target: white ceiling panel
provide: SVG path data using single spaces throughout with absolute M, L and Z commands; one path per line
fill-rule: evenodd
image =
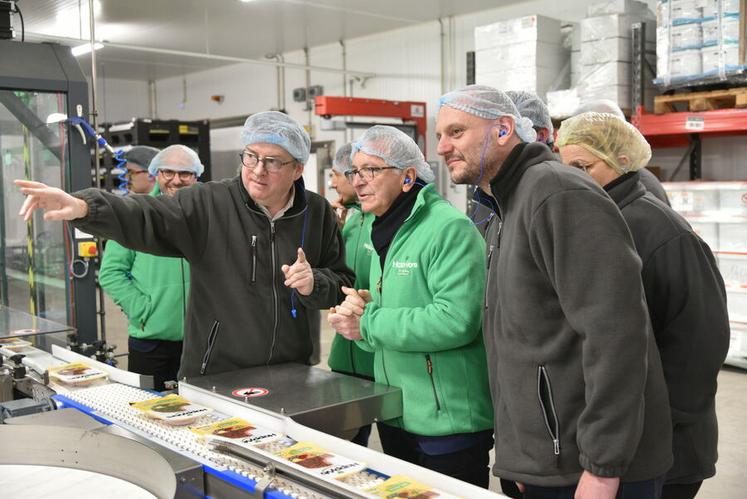
M 96 38 L 114 44 L 145 47 L 261 60 L 265 55 L 302 49 L 392 30 L 445 17 L 489 9 L 516 2 L 513 0 L 341 0 L 256 0 L 246 3 L 234 0 L 95 0 L 94 5 Z M 107 47 L 97 52 L 97 59 L 109 77 L 145 80 L 183 74 L 231 63 L 175 54 L 154 54 L 130 49 Z M 20 2 L 30 40 L 89 38 L 89 21 L 88 0 L 33 0 Z M 90 55 L 80 58 L 83 66 L 90 64 Z M 20 32 L 20 22 L 16 19 L 16 30 Z M 73 45 L 74 40 L 66 40 L 62 43 Z

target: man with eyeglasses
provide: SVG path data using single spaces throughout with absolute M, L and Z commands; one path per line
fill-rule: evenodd
M 20 214 L 28 219 L 36 208 L 44 209 L 46 220 L 74 220 L 73 225 L 87 232 L 113 239 L 132 249 L 164 256 L 184 257 L 190 262 L 190 287 L 180 377 L 212 374 L 256 366 L 287 362 L 311 363 L 318 360 L 320 319 L 319 310 L 339 303 L 344 297 L 340 289 L 353 283 L 354 275 L 345 265 L 344 246 L 333 210 L 325 198 L 304 189 L 302 171 L 310 153 L 310 137 L 297 122 L 283 113 L 271 111 L 252 115 L 246 121 L 242 131 L 241 174 L 232 179 L 197 184 L 170 197 L 131 196 L 120 197 L 94 189 L 83 190 L 73 196 L 36 182 L 15 181 L 27 197 Z
M 471 222 L 437 193 L 432 183 L 435 176 L 416 143 L 403 132 L 388 126 L 373 126 L 353 146 L 353 168 L 345 173 L 356 190 L 363 211 L 375 214 L 370 236 L 376 252 L 371 263 L 370 290 L 342 288 L 347 295 L 344 302 L 331 310 L 328 319 L 333 328 L 346 339 L 356 341 L 359 347 L 374 352 L 375 381 L 401 388 L 403 393 L 403 416 L 377 425 L 384 453 L 485 488 L 489 485 L 489 452 L 493 442 L 493 414 L 489 392 L 485 351 L 480 326 L 482 304 L 474 296 L 482 296 L 485 282 L 485 261 L 484 242 Z
M 166 381 L 176 380 L 181 356 L 185 316 L 189 286 L 189 265 L 181 258 L 157 256 L 126 248 L 115 241 L 109 241 L 106 246 L 99 276 L 99 283 L 104 290 L 122 310 L 128 319 L 128 369 L 132 372 L 153 376 L 155 389 L 164 390 Z M 150 196 L 174 196 L 178 190 L 195 184 L 205 168 L 194 151 L 182 145 L 171 145 L 155 155 L 150 162 L 147 173 L 157 182 Z
M 123 155 L 126 162 L 125 167 L 127 171 L 125 175 L 127 182 L 126 188 L 132 193 L 141 194 L 149 194 L 153 189 L 156 181 L 154 177 L 148 173 L 148 168 L 152 160 L 159 152 L 157 148 L 146 146 L 134 146 Z

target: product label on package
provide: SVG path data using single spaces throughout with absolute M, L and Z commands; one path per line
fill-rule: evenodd
M 321 448 L 310 442 L 300 442 L 279 452 L 278 456 L 303 467 L 317 475 L 328 478 L 336 478 L 363 470 L 364 466 L 363 464 L 331 453 Z
M 149 417 L 167 422 L 186 424 L 194 420 L 211 412 L 212 410 L 208 408 L 194 404 L 178 395 L 172 394 L 166 396 L 129 404 L 134 408 L 144 413 Z
M 229 418 L 207 425 L 189 428 L 191 431 L 207 439 L 212 440 L 230 441 L 245 446 L 251 446 L 268 442 L 280 439 L 282 435 L 275 432 L 258 427 L 246 421 L 239 418 Z

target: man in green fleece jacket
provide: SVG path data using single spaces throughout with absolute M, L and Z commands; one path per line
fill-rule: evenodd
M 189 277 L 189 265 L 181 258 L 161 257 L 128 249 L 114 241 L 108 241 L 99 275 L 99 281 L 102 288 L 124 312 L 128 319 L 128 369 L 133 372 L 154 376 L 154 389 L 163 390 L 165 381 L 176 379 L 181 357 Z M 157 180 L 150 196 L 171 196 L 178 190 L 196 183 L 204 168 L 195 152 L 183 145 L 172 145 L 155 155 L 149 165 L 149 174 Z
M 370 290 L 344 288 L 346 300 L 331 311 L 328 320 L 335 330 L 375 355 L 374 369 L 376 381 L 401 388 L 403 393 L 403 417 L 381 423 L 378 428 L 383 449 L 388 454 L 485 488 L 489 483 L 488 454 L 493 441 L 493 425 L 484 346 L 480 328 L 482 304 L 474 298 L 483 294 L 485 276 L 484 243 L 472 223 L 439 195 L 433 186 L 434 175 L 415 142 L 401 131 L 387 126 L 371 127 L 354 145 L 353 168 L 346 174 L 354 186 L 363 210 L 377 216 L 372 226 L 371 238 L 377 254 L 371 263 Z
M 339 195 L 338 201 L 332 205 L 343 215 L 338 217 L 338 221 L 343 224 L 341 228 L 346 254 L 346 265 L 355 272 L 355 289 L 368 289 L 371 259 L 374 251 L 370 238 L 371 226 L 375 217 L 372 213 L 366 213 L 361 210 L 353 185 L 345 179 L 345 172 L 352 168 L 351 161 L 352 144 L 348 143 L 338 150 L 335 157 L 330 185 Z M 335 335 L 331 347 L 328 363 L 329 367 L 334 371 L 374 381 L 373 353 L 358 347 L 354 341 L 348 340 L 340 335 Z M 357 434 L 352 438 L 352 442 L 366 446 L 371 432 L 371 424 L 360 428 Z

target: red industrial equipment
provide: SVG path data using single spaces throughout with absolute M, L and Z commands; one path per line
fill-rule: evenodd
M 426 103 L 413 101 L 397 101 L 349 97 L 317 96 L 315 100 L 315 114 L 327 119 L 336 116 L 362 116 L 396 118 L 406 123 L 415 124 L 417 142 L 424 154 L 426 150 Z

